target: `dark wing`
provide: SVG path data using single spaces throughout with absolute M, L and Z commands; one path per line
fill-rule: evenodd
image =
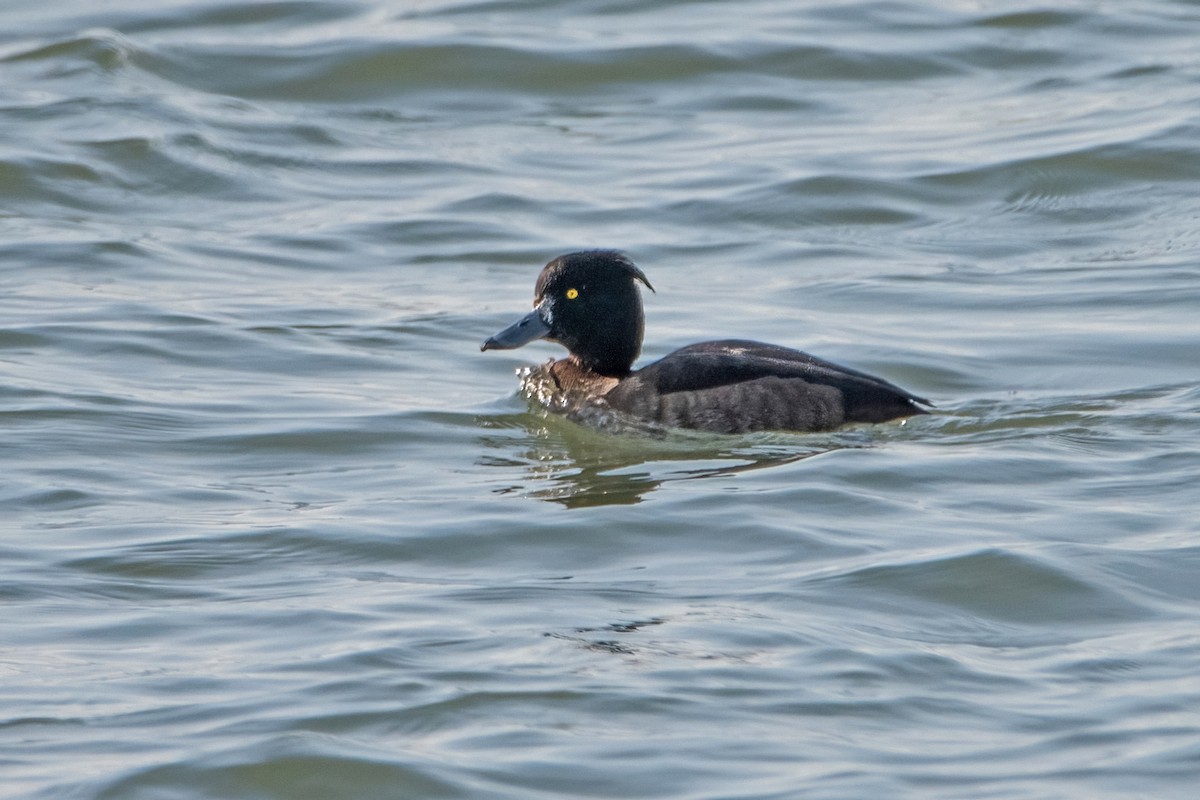
M 614 407 L 684 427 L 732 431 L 772 429 L 813 430 L 832 428 L 847 422 L 878 422 L 925 413 L 917 404 L 929 405 L 928 401 L 882 379 L 828 362 L 789 348 L 743 340 L 724 340 L 694 344 L 679 350 L 627 377 L 607 398 Z

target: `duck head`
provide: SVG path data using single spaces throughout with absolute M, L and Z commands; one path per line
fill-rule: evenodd
M 544 267 L 536 283 L 533 310 L 513 324 L 484 341 L 480 350 L 517 348 L 538 339 L 553 341 L 566 347 L 572 359 L 585 369 L 606 376 L 626 376 L 641 350 L 644 326 L 644 315 L 637 280 L 653 291 L 652 286 L 642 271 L 625 254 L 611 250 L 594 250 L 570 253 L 554 259 Z

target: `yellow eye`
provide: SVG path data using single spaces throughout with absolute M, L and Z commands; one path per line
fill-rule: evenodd
M 576 299 L 579 295 L 579 291 L 575 288 L 570 288 L 566 291 L 565 295 L 568 300 L 572 300 Z

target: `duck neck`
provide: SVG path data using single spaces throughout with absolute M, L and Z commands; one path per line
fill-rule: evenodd
M 574 368 L 580 371 L 606 377 L 621 378 L 628 376 L 631 372 L 632 361 L 636 356 L 636 352 L 627 357 L 623 353 L 619 357 L 603 358 L 598 358 L 594 356 L 582 356 L 572 352 L 567 360 Z
M 608 324 L 591 329 L 569 348 L 570 358 L 584 370 L 607 377 L 623 377 L 630 374 L 633 362 L 640 353 L 643 331 L 641 314 L 629 317 L 615 317 L 607 319 Z

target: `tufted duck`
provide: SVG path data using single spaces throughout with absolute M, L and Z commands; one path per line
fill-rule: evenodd
M 516 348 L 540 338 L 566 346 L 569 356 L 546 365 L 547 377 L 562 395 L 666 426 L 729 433 L 769 430 L 820 431 L 855 422 L 875 423 L 928 413 L 918 406 L 932 404 L 884 380 L 788 348 L 746 340 L 711 341 L 686 346 L 639 370 L 630 371 L 642 345 L 644 317 L 637 281 L 654 291 L 644 273 L 622 253 L 608 249 L 570 253 L 549 261 L 537 279 L 533 311 L 482 343 L 481 350 Z

